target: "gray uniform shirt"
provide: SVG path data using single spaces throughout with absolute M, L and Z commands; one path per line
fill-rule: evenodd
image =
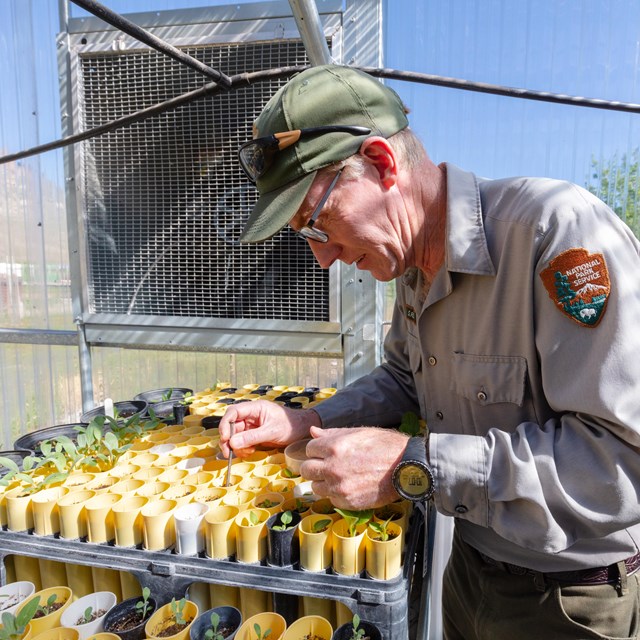
M 430 459 L 435 478 L 435 505 L 440 513 L 454 517 L 465 541 L 494 558 L 543 571 L 560 571 L 606 565 L 637 553 L 640 533 L 640 245 L 626 225 L 601 201 L 575 184 L 543 178 L 484 180 L 447 164 L 446 260 L 425 297 L 421 271 L 410 269 L 397 282 L 397 298 L 392 325 L 385 343 L 386 363 L 316 407 L 324 427 L 356 425 L 397 426 L 404 411 L 419 411 L 430 428 Z

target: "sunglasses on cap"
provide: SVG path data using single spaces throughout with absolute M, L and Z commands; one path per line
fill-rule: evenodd
M 249 179 L 254 183 L 267 172 L 272 165 L 276 154 L 288 147 L 298 142 L 301 138 L 322 135 L 329 133 L 348 133 L 352 135 L 367 135 L 371 133 L 371 129 L 362 126 L 340 125 L 328 125 L 276 133 L 271 135 L 251 140 L 243 144 L 238 151 L 238 157 L 242 168 Z

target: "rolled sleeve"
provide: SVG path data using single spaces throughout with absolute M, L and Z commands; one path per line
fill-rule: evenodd
M 431 433 L 429 443 L 430 463 L 433 471 L 435 488 L 434 499 L 436 507 L 441 514 L 462 518 L 482 526 L 488 526 L 488 503 L 486 491 L 487 473 L 487 446 L 484 438 L 473 436 Z

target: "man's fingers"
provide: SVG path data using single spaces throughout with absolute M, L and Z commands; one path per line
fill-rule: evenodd
M 315 495 L 321 497 L 329 497 L 330 495 L 329 488 L 326 482 L 322 481 L 312 481 L 311 486 L 312 490 Z

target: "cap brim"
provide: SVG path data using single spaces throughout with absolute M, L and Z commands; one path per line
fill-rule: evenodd
M 295 215 L 302 204 L 315 178 L 317 171 L 313 171 L 299 179 L 271 192 L 261 195 L 253 209 L 240 237 L 240 243 L 244 244 L 264 242 L 280 231 Z

